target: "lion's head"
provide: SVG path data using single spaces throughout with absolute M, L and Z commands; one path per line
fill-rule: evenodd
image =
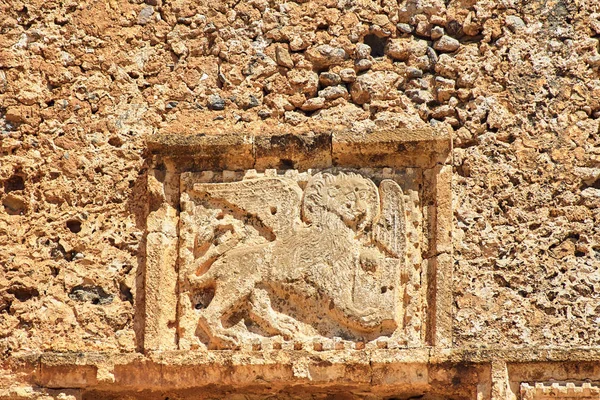
M 349 172 L 320 172 L 311 178 L 305 189 L 302 210 L 303 217 L 306 221 L 315 223 L 321 221 L 327 212 L 338 215 L 346 225 L 356 230 L 362 230 L 371 225 L 373 221 L 377 216 L 379 211 L 379 196 L 377 188 L 374 183 L 358 174 Z

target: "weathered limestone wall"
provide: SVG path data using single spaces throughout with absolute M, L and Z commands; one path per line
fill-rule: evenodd
M 453 346 L 457 348 L 511 348 L 521 346 L 596 346 L 600 344 L 599 314 L 600 212 L 600 53 L 600 4 L 596 0 L 462 1 L 317 0 L 280 2 L 269 0 L 230 1 L 152 0 L 108 1 L 0 0 L 0 359 L 38 352 L 134 352 L 141 349 L 140 311 L 144 249 L 143 234 L 152 199 L 147 199 L 147 139 L 151 134 L 303 132 L 326 126 L 341 126 L 357 134 L 429 126 L 452 133 L 453 282 Z

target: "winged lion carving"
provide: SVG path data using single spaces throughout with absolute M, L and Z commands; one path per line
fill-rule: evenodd
M 250 241 L 242 230 L 226 224 L 216 224 L 209 237 L 198 237 L 196 246 L 203 249 L 187 277 L 190 286 L 198 290 L 210 288 L 214 294 L 208 303 L 198 310 L 198 326 L 209 338 L 209 347 L 217 349 L 237 347 L 249 331 L 242 323 L 229 326 L 225 323 L 227 318 L 241 308 L 249 310 L 246 317 L 270 336 L 280 335 L 285 338 L 320 335 L 325 336 L 350 332 L 356 336 L 373 337 L 398 332 L 402 322 L 402 293 L 400 289 L 400 274 L 404 264 L 405 240 L 403 191 L 395 181 L 385 178 L 379 185 L 357 173 L 331 170 L 317 173 L 310 178 L 303 189 L 295 180 L 281 176 L 256 178 L 227 183 L 195 183 L 192 194 L 198 201 L 228 210 L 255 227 L 262 237 L 260 241 Z M 311 313 L 318 317 L 300 317 Z

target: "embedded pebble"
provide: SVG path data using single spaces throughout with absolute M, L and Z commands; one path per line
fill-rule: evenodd
M 350 68 L 345 68 L 347 69 L 342 69 L 339 74 L 342 81 L 345 82 L 354 82 L 356 79 L 356 74 L 355 70 Z
M 406 34 L 410 34 L 412 32 L 412 28 L 409 24 L 403 23 L 398 23 L 396 26 L 397 30 L 402 33 Z
M 330 72 L 324 72 L 320 74 L 319 79 L 319 83 L 323 86 L 332 86 L 337 85 L 341 82 L 341 78 L 338 74 Z
M 148 6 L 143 8 L 140 12 L 138 16 L 137 23 L 140 25 L 146 25 L 151 20 L 152 16 L 154 13 L 154 7 L 152 6 Z
M 279 47 L 276 47 L 276 60 L 278 65 L 288 68 L 293 68 L 294 64 L 292 59 L 288 51 L 285 47 L 281 46 L 277 46 Z
M 328 100 L 333 100 L 341 97 L 346 98 L 348 98 L 348 92 L 345 86 L 339 85 L 337 86 L 330 86 L 320 91 L 319 90 L 318 96 L 324 98 Z
M 342 63 L 347 57 L 347 54 L 344 49 L 338 47 L 334 47 L 329 45 L 322 45 L 314 47 L 307 50 L 305 54 L 308 59 L 313 62 L 316 67 L 321 68 L 329 67 L 333 65 L 337 65 Z
M 311 98 L 307 100 L 302 104 L 300 108 L 304 111 L 314 111 L 323 108 L 325 104 L 325 98 L 321 97 L 317 97 L 315 98 Z
M 374 62 L 368 59 L 360 59 L 362 60 L 357 60 L 355 63 L 355 68 L 359 71 L 363 71 L 367 70 L 371 68 Z
M 511 31 L 516 32 L 525 28 L 526 26 L 524 22 L 520 17 L 514 15 L 510 15 L 505 18 L 505 24 Z
M 439 26 L 435 26 L 431 31 L 431 36 L 432 40 L 436 40 L 443 36 L 444 34 L 444 30 L 443 28 Z
M 440 39 L 435 42 L 433 48 L 436 50 L 444 52 L 452 52 L 457 50 L 460 46 L 460 42 L 457 40 L 449 36 L 445 35 L 443 35 Z
M 219 95 L 213 94 L 208 97 L 208 108 L 212 110 L 224 110 L 225 108 L 225 102 Z
M 361 59 L 365 59 L 369 57 L 371 53 L 371 48 L 369 45 L 362 43 L 358 43 L 356 46 L 356 58 Z

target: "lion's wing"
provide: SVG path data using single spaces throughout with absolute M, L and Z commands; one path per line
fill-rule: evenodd
M 291 232 L 292 226 L 300 217 L 300 209 L 302 194 L 300 187 L 294 182 L 284 178 L 272 177 L 274 178 L 262 178 L 250 179 L 237 182 L 217 183 L 197 183 L 192 187 L 197 194 L 207 198 L 222 201 L 259 219 L 262 224 L 271 229 L 276 236 L 285 235 Z
M 373 230 L 373 240 L 380 244 L 393 257 L 400 258 L 404 257 L 406 242 L 405 216 L 403 192 L 400 186 L 392 180 L 386 179 L 381 182 L 379 188 L 381 207 L 381 212 Z

